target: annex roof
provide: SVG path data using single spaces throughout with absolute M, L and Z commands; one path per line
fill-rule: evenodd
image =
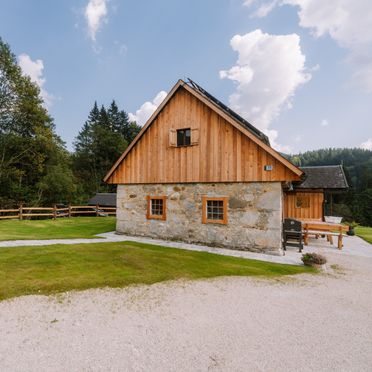
M 343 169 L 342 165 L 330 165 L 326 166 L 313 166 L 299 167 L 305 174 L 305 178 L 303 182 L 295 186 L 296 189 L 345 189 L 349 187 Z

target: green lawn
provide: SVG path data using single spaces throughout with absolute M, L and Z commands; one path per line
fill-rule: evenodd
M 48 239 L 63 238 L 92 238 L 97 234 L 116 230 L 115 229 L 116 217 L 75 217 L 71 218 L 63 218 L 55 220 L 50 219 L 44 220 L 0 220 L 0 240 Z
M 372 244 L 372 227 L 365 227 L 359 226 L 355 228 L 355 231 L 357 235 L 365 240 L 371 244 Z
M 302 266 L 285 265 L 224 256 L 201 252 L 196 252 L 130 242 L 106 243 L 31 247 L 0 248 L 0 300 L 17 296 L 29 294 L 48 294 L 74 290 L 102 287 L 121 287 L 138 283 L 148 284 L 181 278 L 192 279 L 231 275 L 244 276 L 259 276 L 272 277 L 310 272 L 316 270 Z

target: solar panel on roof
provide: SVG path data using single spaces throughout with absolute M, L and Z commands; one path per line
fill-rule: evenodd
M 269 140 L 267 136 L 256 128 L 246 120 L 223 103 L 213 96 L 192 80 L 188 77 L 188 81 L 193 88 L 197 90 L 206 97 L 213 102 L 220 108 L 225 112 L 232 117 L 252 133 L 261 140 L 265 143 L 270 146 Z

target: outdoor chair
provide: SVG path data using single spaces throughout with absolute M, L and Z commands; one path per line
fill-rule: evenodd
M 297 247 L 299 248 L 299 252 L 301 253 L 303 248 L 302 227 L 301 221 L 296 220 L 287 218 L 288 219 L 284 219 L 283 224 L 283 248 L 285 252 L 287 246 L 293 247 Z

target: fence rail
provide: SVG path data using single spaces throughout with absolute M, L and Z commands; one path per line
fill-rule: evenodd
M 90 215 L 99 216 L 116 215 L 116 207 L 106 207 L 102 206 L 98 205 L 92 206 L 84 206 L 80 205 L 76 206 L 70 205 L 66 207 L 59 208 L 55 205 L 52 207 L 27 207 L 22 205 L 17 209 L 0 209 L 0 219 L 20 219 L 18 220 L 29 219 L 35 217 L 45 217 L 55 219 L 63 217 L 67 217 L 69 218 L 78 215 Z

